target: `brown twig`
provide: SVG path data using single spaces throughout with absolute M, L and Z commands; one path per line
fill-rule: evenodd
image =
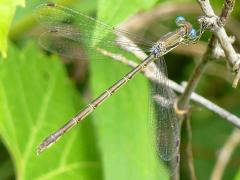
M 237 53 L 235 51 L 232 45 L 228 40 L 228 36 L 227 36 L 226 32 L 222 26 L 223 24 L 224 26 L 227 20 L 227 19 L 232 11 L 235 1 L 236 0 L 225 0 L 225 4 L 220 17 L 218 18 L 215 14 L 209 1 L 210 0 L 197 0 L 202 10 L 209 19 L 211 19 L 215 22 L 210 22 L 211 29 L 214 34 L 219 41 L 227 59 L 230 66 L 235 67 L 238 62 L 239 64 L 239 57 Z M 219 25 L 219 21 L 221 25 L 220 27 Z M 238 67 L 238 71 L 240 68 L 240 67 Z
M 178 103 L 179 109 L 183 109 L 188 108 L 189 100 L 189 98 L 191 94 L 195 89 L 205 70 L 211 58 L 212 52 L 213 49 L 214 51 L 214 46 L 216 39 L 215 37 L 217 37 L 224 51 L 227 58 L 234 67 L 238 60 L 238 56 L 228 39 L 229 39 L 224 29 L 222 28 L 215 28 L 213 29 L 217 29 L 214 33 L 214 34 L 211 38 L 207 49 L 201 61 L 196 67 L 193 72 L 188 82 L 188 84 L 185 90 L 185 91 L 180 98 Z M 209 0 L 198 0 L 198 4 L 199 3 L 202 10 L 208 17 L 216 17 L 216 16 L 210 4 Z M 222 11 L 222 15 L 224 16 L 224 22 L 226 22 L 226 19 L 229 17 L 230 11 L 228 13 L 225 11 L 230 10 L 226 4 L 228 2 L 226 1 L 225 5 Z
M 230 158 L 237 146 L 240 142 L 240 130 L 238 129 L 234 129 L 232 133 L 220 151 L 217 157 L 218 157 L 211 177 L 211 180 L 218 180 L 222 179 L 223 174 L 228 162 L 229 162 Z
M 211 27 L 214 33 L 215 36 L 213 36 L 212 36 L 207 49 L 201 61 L 195 68 L 188 82 L 188 84 L 184 92 L 180 97 L 178 104 L 179 109 L 188 109 L 188 107 L 191 95 L 194 91 L 202 76 L 205 71 L 208 64 L 211 58 L 213 47 L 216 41 L 215 37 L 216 36 L 219 41 L 221 45 L 230 64 L 234 67 L 238 60 L 238 57 L 231 43 L 229 43 L 228 37 L 224 29 L 220 27 L 212 27 L 218 22 L 212 23 L 211 21 Z M 209 17 L 216 17 L 216 16 L 210 4 L 209 0 L 198 0 L 199 3 L 201 8 L 205 14 Z M 230 9 L 225 6 L 222 11 L 222 15 L 224 16 L 222 20 L 224 20 L 223 25 L 224 25 L 230 13 L 224 12 Z M 188 163 L 190 165 L 194 163 L 189 161 L 193 161 L 189 155 Z M 189 137 L 191 133 L 188 128 L 187 133 Z M 192 168 L 190 168 L 190 173 L 192 173 Z M 215 18 L 216 20 L 219 18 Z
M 225 0 L 224 6 L 222 11 L 220 17 L 218 24 L 218 25 L 223 27 L 226 23 L 226 22 L 230 15 L 233 10 L 235 4 L 235 0 Z
M 186 117 L 186 123 L 187 133 L 188 131 L 187 136 L 187 145 L 186 152 L 187 158 L 189 169 L 191 180 L 197 180 L 196 173 L 195 175 L 194 162 L 193 158 L 192 143 L 192 130 L 189 117 Z

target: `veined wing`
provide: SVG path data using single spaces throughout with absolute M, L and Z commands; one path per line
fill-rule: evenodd
M 154 145 L 157 151 L 158 157 L 165 161 L 170 171 L 169 172 L 171 175 L 174 174 L 178 166 L 179 162 L 178 150 L 179 148 L 179 122 L 176 114 L 174 108 L 174 95 L 172 89 L 168 86 L 167 75 L 167 70 L 165 62 L 163 57 L 160 57 L 156 62 L 159 71 L 156 74 L 156 76 L 162 84 L 152 83 L 152 90 L 153 106 L 151 109 L 151 129 L 152 137 L 154 141 Z
M 107 48 L 116 47 L 118 43 L 122 46 L 129 46 L 129 48 L 134 48 L 139 49 L 135 46 L 128 43 L 116 37 L 122 35 L 126 36 L 135 42 L 137 46 L 141 47 L 142 50 L 149 52 L 151 48 L 154 43 L 145 40 L 137 36 L 122 30 L 116 28 L 106 24 L 82 13 L 78 12 L 66 7 L 51 3 L 41 4 L 41 5 L 37 7 L 36 12 L 36 17 L 40 24 L 47 28 L 48 31 L 41 35 L 40 40 L 40 45 L 47 50 L 68 56 L 79 57 L 80 54 L 75 52 L 77 48 L 83 45 L 87 47 L 94 48 L 95 46 Z

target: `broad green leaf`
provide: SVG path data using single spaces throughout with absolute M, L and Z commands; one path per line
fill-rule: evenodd
M 24 6 L 24 4 L 25 0 L 0 0 L 0 10 L 1 14 L 0 21 L 0 54 L 5 58 L 7 55 L 7 48 L 8 34 L 12 19 L 14 15 L 17 4 L 18 5 Z
M 95 110 L 94 114 L 98 134 L 99 144 L 103 161 L 104 179 L 109 180 L 141 180 L 167 179 L 166 172 L 165 174 L 160 170 L 158 161 L 154 155 L 154 151 L 151 145 L 148 127 L 148 113 L 149 99 L 148 82 L 141 74 L 131 80 L 121 89 L 102 105 Z M 100 57 L 105 60 L 101 60 L 93 59 L 91 65 L 92 89 L 95 97 L 125 75 L 131 69 L 117 62 L 115 62 L 108 58 Z M 156 1 L 132 1 L 122 0 L 116 1 L 100 0 L 99 5 L 98 18 L 112 25 L 116 25 L 129 16 L 140 10 L 151 7 Z
M 0 68 L 0 134 L 3 141 L 10 153 L 15 166 L 16 176 L 19 179 L 80 179 L 84 180 L 101 179 L 101 164 L 99 160 L 98 153 L 95 143 L 95 135 L 91 120 L 87 119 L 78 127 L 68 133 L 51 148 L 39 156 L 35 155 L 37 146 L 47 135 L 63 125 L 65 121 L 70 119 L 82 106 L 79 104 L 80 99 L 74 90 L 72 83 L 68 79 L 63 66 L 59 60 L 55 58 L 47 58 L 40 54 L 32 44 L 22 51 L 11 46 L 7 61 L 1 61 Z

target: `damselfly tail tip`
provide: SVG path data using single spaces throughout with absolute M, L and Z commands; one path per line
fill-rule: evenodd
M 39 155 L 40 154 L 56 142 L 58 139 L 54 137 L 56 136 L 53 135 L 48 136 L 46 139 L 45 138 L 39 146 L 38 145 L 37 151 L 37 155 Z
M 36 155 L 39 156 L 40 154 L 41 153 L 39 149 L 37 149 Z
M 45 149 L 41 143 L 37 148 L 37 152 L 36 153 L 38 157 L 46 148 Z
M 46 139 L 42 141 L 42 142 L 37 148 L 37 155 L 39 155 L 48 148 L 49 148 L 52 143 L 49 143 L 48 139 L 49 141 L 49 138 L 46 138 Z

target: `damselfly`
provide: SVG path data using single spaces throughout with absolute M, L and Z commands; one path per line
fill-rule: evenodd
M 167 83 L 167 72 L 163 57 L 167 53 L 181 44 L 195 42 L 198 38 L 199 34 L 185 18 L 180 16 L 176 18 L 176 22 L 178 29 L 173 32 L 168 33 L 161 38 L 155 43 L 148 41 L 142 39 L 129 33 L 108 25 L 84 14 L 62 6 L 51 3 L 39 5 L 36 11 L 38 21 L 49 30 L 40 37 L 40 44 L 47 50 L 72 57 L 81 56 L 76 49 L 79 44 L 84 44 L 89 48 L 97 48 L 99 43 L 103 47 L 110 47 L 119 45 L 124 46 L 131 46 L 131 48 L 137 48 L 124 41 L 116 37 L 123 35 L 129 37 L 136 45 L 140 47 L 150 55 L 137 66 L 124 76 L 95 99 L 62 127 L 42 141 L 37 150 L 38 154 L 48 148 L 60 138 L 68 131 L 92 112 L 106 100 L 115 93 L 137 74 L 151 63 L 156 62 L 160 63 L 160 69 L 165 75 L 158 75 L 162 80 L 165 83 L 164 86 L 155 86 L 153 93 L 155 99 L 161 97 L 159 101 L 164 102 L 156 107 L 162 107 L 156 111 L 158 111 L 158 121 L 154 124 L 156 132 L 156 142 L 159 154 L 161 158 L 167 161 L 175 157 L 178 149 L 179 139 L 179 133 L 178 120 L 175 112 L 173 108 L 173 102 L 172 93 Z M 94 33 L 93 28 L 95 28 L 102 34 L 106 34 L 102 40 L 100 39 L 98 34 Z

